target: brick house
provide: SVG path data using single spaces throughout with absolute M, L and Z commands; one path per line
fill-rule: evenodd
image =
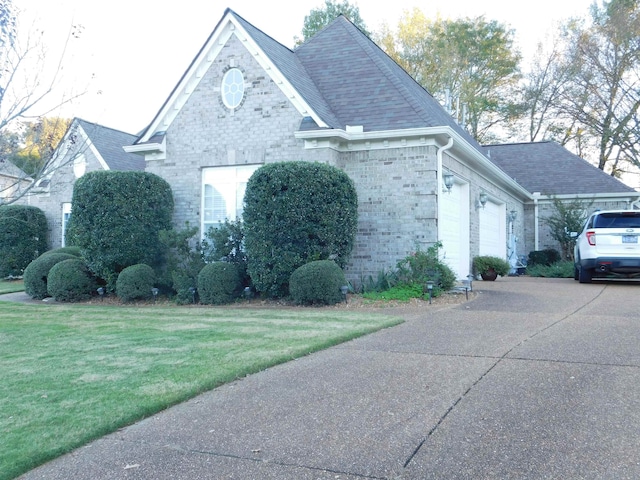
M 65 246 L 65 230 L 71 214 L 71 202 L 75 180 L 88 172 L 98 170 L 144 170 L 144 159 L 136 155 L 124 152 L 123 146 L 131 145 L 137 137 L 127 133 L 112 129 L 77 118 L 74 118 L 55 152 L 52 161 L 53 167 L 49 175 L 44 176 L 20 202 L 37 207 L 44 211 L 48 226 L 48 241 L 51 248 Z
M 486 253 L 507 258 L 508 253 L 521 255 L 550 245 L 540 227 L 552 195 L 596 195 L 607 206 L 626 206 L 640 198 L 638 193 L 553 143 L 480 146 L 444 108 L 376 45 L 344 17 L 340 17 L 294 51 L 282 45 L 228 8 L 223 16 L 149 126 L 126 151 L 144 156 L 147 170 L 169 181 L 175 196 L 175 225 L 188 221 L 205 229 L 241 214 L 245 183 L 255 169 L 266 163 L 293 160 L 327 163 L 343 169 L 354 181 L 359 195 L 359 225 L 356 243 L 346 274 L 354 281 L 388 268 L 417 248 L 425 249 L 437 241 L 443 242 L 442 256 L 461 279 L 467 276 L 473 256 Z M 520 240 L 514 252 L 507 252 L 507 236 Z M 579 175 L 589 173 L 588 180 L 575 181 L 575 162 L 580 163 Z M 586 191 L 567 188 L 580 183 Z
M 0 206 L 5 202 L 12 201 L 16 196 L 20 195 L 22 191 L 30 185 L 29 176 L 19 168 L 9 161 L 0 159 Z

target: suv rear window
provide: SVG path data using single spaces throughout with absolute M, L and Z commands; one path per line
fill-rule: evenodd
M 596 216 L 593 220 L 593 228 L 640 228 L 640 211 L 638 212 L 627 212 L 603 213 Z

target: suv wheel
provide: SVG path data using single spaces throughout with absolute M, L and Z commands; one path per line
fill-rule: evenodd
M 580 283 L 592 283 L 593 269 L 588 269 L 583 267 L 579 267 L 578 272 L 578 278 Z

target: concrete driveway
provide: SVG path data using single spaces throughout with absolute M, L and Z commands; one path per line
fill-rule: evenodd
M 479 296 L 469 303 L 443 308 L 402 311 L 407 323 L 259 373 L 222 387 L 102 439 L 25 475 L 24 479 L 410 479 L 607 479 L 640 478 L 640 285 L 616 283 L 579 284 L 566 279 L 538 279 L 522 277 L 473 284 Z

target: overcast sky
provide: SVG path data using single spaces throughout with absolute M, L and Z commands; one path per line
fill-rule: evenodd
M 60 53 L 73 25 L 81 25 L 69 41 L 56 93 L 50 100 L 56 102 L 73 90 L 89 92 L 62 113 L 70 118 L 74 116 L 132 133 L 138 132 L 150 122 L 222 16 L 226 7 L 230 8 L 270 36 L 287 46 L 293 46 L 293 37 L 300 34 L 304 19 L 311 9 L 324 5 L 324 0 L 180 0 L 172 2 L 159 2 L 155 0 L 112 0 L 100 2 L 85 0 L 13 0 L 15 5 L 22 9 L 21 32 L 36 27 L 44 32 L 49 72 L 56 68 Z M 556 21 L 570 17 L 587 15 L 592 0 L 538 0 L 534 2 L 516 2 L 512 0 L 397 0 L 386 2 L 355 0 L 368 29 L 375 32 L 384 21 L 394 29 L 402 12 L 417 6 L 429 17 L 441 16 L 447 18 L 484 16 L 490 20 L 499 20 L 515 30 L 517 43 L 523 54 L 530 55 Z

